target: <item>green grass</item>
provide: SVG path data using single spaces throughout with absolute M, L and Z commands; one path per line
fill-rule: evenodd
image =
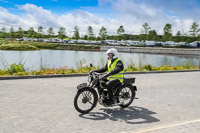
M 14 64 L 11 65 L 10 68 L 1 70 L 0 68 L 0 76 L 13 76 L 30 75 L 48 75 L 63 74 L 67 74 L 84 73 L 88 73 L 92 70 L 99 69 L 99 66 L 95 67 L 81 66 L 76 69 L 72 68 L 67 68 L 67 66 L 61 67 L 55 69 L 51 69 L 49 68 L 43 69 L 36 71 L 27 71 L 23 65 L 14 63 Z M 123 70 L 126 72 L 131 72 L 148 71 L 160 71 L 177 70 L 187 70 L 198 69 L 198 66 L 193 66 L 187 63 L 186 63 L 179 66 L 170 66 L 164 65 L 159 67 L 155 67 L 150 65 L 145 65 L 140 67 L 136 67 L 134 64 L 130 65 L 126 68 Z
M 24 44 L 20 43 L 22 44 L 18 43 L 9 43 L 5 44 L 1 44 L 0 47 L 1 50 L 39 50 L 39 48 L 33 45 L 28 44 Z
M 98 51 L 100 50 L 100 46 L 94 45 L 77 44 L 69 44 L 65 45 L 56 43 L 37 42 L 32 42 L 26 41 L 28 42 L 23 41 L 19 42 L 20 41 L 11 41 L 0 39 L 0 50 L 32 50 L 49 49 L 53 49 L 57 50 L 55 49 L 64 50 L 79 50 L 86 51 L 84 50 L 89 51 Z
M 24 44 L 28 44 L 36 47 L 40 49 L 57 49 L 55 48 L 59 45 L 57 44 L 50 43 L 40 42 L 24 42 Z
M 60 45 L 57 47 L 56 48 L 56 49 L 65 50 L 79 50 L 86 51 L 84 50 L 93 51 L 99 51 L 100 50 L 100 46 L 96 45 L 92 45 L 78 44 L 70 44 L 66 45 Z

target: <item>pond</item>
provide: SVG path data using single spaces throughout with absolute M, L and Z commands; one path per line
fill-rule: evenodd
M 50 50 L 28 51 L 14 51 L 0 50 L 0 69 L 7 68 L 12 64 L 15 63 L 19 64 L 19 63 L 23 64 L 26 68 L 28 70 L 37 70 L 41 68 L 57 68 L 66 66 L 69 68 L 77 68 L 77 67 L 89 65 L 91 63 L 95 66 L 102 66 L 106 64 L 107 60 L 106 52 L 79 51 L 61 50 Z M 134 53 L 127 53 L 119 52 L 118 56 L 124 63 L 126 68 L 128 64 L 130 64 L 134 63 L 136 66 L 149 64 L 155 66 L 167 65 L 172 66 L 181 65 L 187 63 L 198 66 L 199 64 L 199 57 L 197 56 L 181 55 L 170 55 L 156 54 Z

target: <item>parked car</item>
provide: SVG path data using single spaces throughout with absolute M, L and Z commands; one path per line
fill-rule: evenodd
M 156 42 L 154 41 L 145 41 L 146 46 L 155 46 L 156 44 Z
M 188 44 L 190 45 L 188 46 L 196 48 L 200 48 L 200 42 L 196 41 Z

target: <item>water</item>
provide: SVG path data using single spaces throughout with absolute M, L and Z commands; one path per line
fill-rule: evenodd
M 51 50 L 29 51 L 10 51 L 0 50 L 0 69 L 7 68 L 12 64 L 15 63 L 20 63 L 24 65 L 28 70 L 37 70 L 41 68 L 41 67 L 46 68 L 57 68 L 66 66 L 69 68 L 76 68 L 81 66 L 81 65 L 85 66 L 90 64 L 91 63 L 96 66 L 101 66 L 106 64 L 107 58 L 105 52 L 101 52 L 81 51 L 57 50 Z M 150 64 L 154 66 L 168 65 L 173 66 L 180 65 L 186 63 L 190 63 L 190 64 L 198 66 L 199 64 L 199 58 L 198 56 L 178 55 L 167 55 L 155 54 L 133 53 L 121 53 L 120 51 L 119 56 L 124 62 L 126 68 L 128 64 L 133 63 L 137 66 L 142 65 Z

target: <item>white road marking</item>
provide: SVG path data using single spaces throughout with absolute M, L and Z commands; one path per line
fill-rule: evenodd
M 151 128 L 138 131 L 135 132 L 133 131 L 129 133 L 145 133 L 158 130 L 164 129 L 168 128 L 175 127 L 183 125 L 186 125 L 192 123 L 200 122 L 200 119 L 196 119 L 198 120 L 192 120 L 178 123 L 174 123 L 174 124 L 167 125 L 156 127 Z

